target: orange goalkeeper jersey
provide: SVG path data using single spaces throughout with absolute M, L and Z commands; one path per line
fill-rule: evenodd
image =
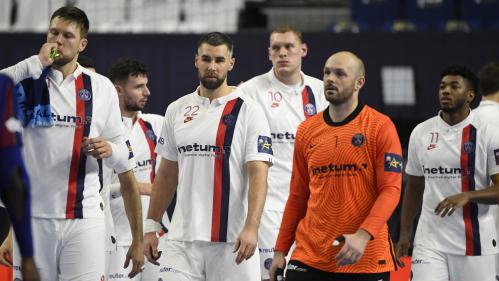
M 303 122 L 298 129 L 296 135 L 290 193 L 285 209 L 275 250 L 287 253 L 292 243 L 296 240 L 296 248 L 291 257 L 319 270 L 342 273 L 375 273 L 395 270 L 394 249 L 386 223 L 399 201 L 402 178 L 402 162 L 400 141 L 394 125 L 389 118 L 366 105 L 359 104 L 353 113 L 340 123 L 334 123 L 328 113 L 328 109 Z M 366 230 L 373 238 L 368 244 L 363 256 L 356 264 L 338 267 L 335 258 L 342 246 L 332 247 L 332 243 L 338 235 L 355 233 L 360 228 Z

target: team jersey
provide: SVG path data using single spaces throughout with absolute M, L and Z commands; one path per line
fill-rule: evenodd
M 135 123 L 132 123 L 132 118 L 123 117 L 123 121 L 129 133 L 130 141 L 133 149 L 135 162 L 134 174 L 137 182 L 148 183 L 152 184 L 158 167 L 160 158 L 157 157 L 155 150 L 157 138 L 160 134 L 163 123 L 163 116 L 152 114 L 143 114 L 139 112 Z M 129 221 L 124 207 L 123 196 L 110 199 L 110 206 L 112 215 L 114 222 L 115 231 L 117 236 L 118 246 L 130 246 L 132 242 L 132 236 Z M 149 196 L 141 195 L 142 211 L 142 217 L 144 221 L 147 217 L 149 203 Z M 111 183 L 119 185 L 118 177 L 116 173 L 112 173 Z
M 437 205 L 448 196 L 467 191 L 479 190 L 489 187 L 490 176 L 499 173 L 499 132 L 488 126 L 479 122 L 472 111 L 467 118 L 461 122 L 452 126 L 447 124 L 439 115 L 427 120 L 415 127 L 410 138 L 406 173 L 415 176 L 425 176 L 425 187 L 421 215 L 419 220 L 414 243 L 446 253 L 458 255 L 485 255 L 498 253 L 497 240 L 495 225 L 497 218 L 497 206 L 493 205 L 470 203 L 461 208 L 457 208 L 453 215 L 443 218 L 435 215 L 434 211 Z
M 499 121 L 499 103 L 493 101 L 483 100 L 482 100 L 477 108 L 476 107 L 473 111 L 478 122 L 484 122 L 490 125 L 495 126 L 499 126 L 498 119 Z
M 54 126 L 48 127 L 25 128 L 23 132 L 24 152 L 27 169 L 32 182 L 32 217 L 47 218 L 57 218 L 64 219 L 102 217 L 103 206 L 99 191 L 102 185 L 102 179 L 99 175 L 101 170 L 101 162 L 91 156 L 86 156 L 81 150 L 81 144 L 84 137 L 102 137 L 110 142 L 113 148 L 113 154 L 107 161 L 113 168 L 122 172 L 133 168 L 129 162 L 123 160 L 115 147 L 119 145 L 126 145 L 123 137 L 124 127 L 121 121 L 121 116 L 116 91 L 112 83 L 106 77 L 90 71 L 78 65 L 75 71 L 64 79 L 61 72 L 54 69 L 50 70 L 46 80 L 50 97 L 50 101 Z M 44 69 L 36 55 L 2 71 L 10 74 L 16 82 L 31 77 L 38 78 Z M 134 156 L 131 151 L 129 156 Z
M 291 175 L 293 151 L 296 129 L 301 122 L 310 117 L 323 110 L 327 105 L 323 92 L 323 82 L 317 79 L 301 73 L 303 83 L 296 87 L 290 87 L 279 81 L 276 77 L 272 68 L 269 72 L 253 78 L 242 84 L 239 88 L 243 93 L 258 103 L 262 108 L 268 120 L 273 141 L 274 157 L 274 166 L 269 170 L 268 179 L 268 191 L 266 199 L 265 209 L 283 211 L 287 199 L 289 194 L 289 186 Z
M 272 141 L 267 121 L 260 107 L 247 97 L 243 96 L 236 90 L 228 95 L 213 100 L 200 96 L 196 91 L 179 99 L 168 106 L 163 127 L 156 150 L 165 159 L 178 162 L 179 171 L 177 193 L 177 204 L 172 219 L 169 233 L 167 238 L 171 240 L 188 241 L 234 242 L 242 229 L 247 215 L 248 179 L 245 162 L 254 161 L 261 161 L 272 163 Z
M 327 109 L 322 113 L 308 119 L 299 126 L 296 135 L 290 193 L 285 209 L 275 249 L 287 254 L 294 240 L 297 246 L 290 257 L 322 271 L 341 273 L 376 273 L 392 271 L 395 267 L 393 247 L 386 222 L 399 202 L 402 177 L 402 168 L 401 145 L 394 125 L 389 118 L 366 105 L 360 104 L 344 121 L 335 123 L 331 119 Z M 362 257 L 356 264 L 338 267 L 335 258 L 341 247 L 332 247 L 332 243 L 339 235 L 355 233 L 360 228 L 366 230 L 373 238 L 368 244 Z

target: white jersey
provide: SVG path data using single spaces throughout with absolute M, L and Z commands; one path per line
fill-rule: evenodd
M 152 184 L 158 167 L 160 158 L 156 154 L 155 150 L 157 138 L 160 134 L 163 123 L 163 116 L 152 114 L 143 114 L 139 112 L 135 123 L 132 123 L 132 118 L 123 117 L 123 121 L 126 127 L 130 137 L 130 142 L 132 146 L 134 155 L 135 163 L 134 174 L 137 182 L 148 183 Z M 130 246 L 132 241 L 132 236 L 129 221 L 124 207 L 123 196 L 110 199 L 110 206 L 114 224 L 115 231 L 117 236 L 118 246 Z M 149 203 L 149 196 L 141 195 L 142 211 L 142 217 L 144 221 L 147 217 Z M 112 173 L 112 184 L 119 184 L 117 173 Z
M 499 126 L 499 103 L 493 101 L 483 100 L 482 100 L 477 108 L 476 107 L 473 111 L 477 119 L 481 122 L 485 122 L 490 125 L 495 126 Z
M 53 69 L 49 72 L 46 82 L 48 86 L 54 126 L 50 127 L 24 128 L 23 134 L 25 162 L 31 179 L 32 217 L 64 219 L 102 217 L 103 204 L 99 192 L 102 185 L 102 180 L 99 176 L 103 164 L 92 156 L 87 157 L 81 150 L 81 144 L 84 137 L 94 138 L 99 136 L 109 140 L 122 139 L 124 131 L 116 91 L 112 83 L 106 77 L 88 70 L 78 65 L 75 71 L 64 79 L 61 72 Z M 37 56 L 33 56 L 3 71 L 13 77 L 16 82 L 32 77 L 37 79 L 42 72 L 43 68 Z M 127 161 L 115 162 L 118 153 L 113 149 L 113 155 L 107 162 L 117 170 L 124 171 L 130 170 L 133 166 Z
M 416 126 L 411 135 L 409 145 L 408 160 L 406 171 L 409 175 L 425 177 L 425 186 L 421 216 L 418 225 L 414 244 L 434 249 L 445 253 L 459 255 L 486 255 L 499 253 L 495 223 L 497 216 L 497 205 L 491 205 L 471 203 L 459 208 L 450 216 L 443 218 L 434 214 L 434 210 L 440 201 L 449 196 L 466 191 L 480 190 L 489 187 L 490 176 L 499 173 L 499 132 L 479 123 L 473 111 L 467 118 L 458 124 L 450 126 L 439 116 L 434 117 Z
M 165 159 L 178 162 L 179 174 L 177 193 L 177 203 L 167 238 L 171 240 L 188 241 L 234 242 L 242 229 L 247 215 L 248 179 L 245 162 L 254 161 L 272 162 L 272 142 L 267 121 L 260 107 L 247 97 L 242 97 L 237 89 L 228 95 L 211 101 L 207 98 L 199 96 L 198 90 L 179 99 L 168 106 L 163 127 L 156 151 Z
M 295 133 L 298 126 L 301 122 L 326 108 L 328 103 L 325 99 L 323 91 L 323 82 L 320 80 L 301 73 L 303 83 L 296 87 L 291 87 L 286 85 L 278 80 L 275 75 L 272 68 L 269 72 L 255 77 L 248 81 L 242 84 L 239 88 L 243 93 L 258 103 L 264 111 L 268 120 L 273 140 L 273 146 L 275 159 L 273 168 L 269 170 L 268 181 L 268 192 L 266 200 L 265 209 L 283 211 L 289 194 L 290 180 L 291 176 L 293 152 L 295 139 Z

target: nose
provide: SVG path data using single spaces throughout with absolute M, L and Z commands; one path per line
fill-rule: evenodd
M 286 49 L 281 47 L 278 51 L 279 57 L 283 57 L 287 56 L 287 52 Z
M 64 34 L 60 33 L 56 36 L 56 43 L 60 44 L 58 45 L 62 44 L 63 39 L 63 35 Z
M 150 96 L 151 95 L 150 91 L 148 87 L 146 87 L 143 93 L 145 97 L 146 96 Z
M 215 61 L 211 61 L 208 66 L 208 70 L 214 70 L 216 69 L 216 65 Z

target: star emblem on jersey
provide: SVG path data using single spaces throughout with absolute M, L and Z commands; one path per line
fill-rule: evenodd
M 384 158 L 384 171 L 391 172 L 401 173 L 402 171 L 402 159 L 401 155 L 396 154 L 392 153 L 385 153 Z
M 473 142 L 470 141 L 465 143 L 464 142 L 463 147 L 464 151 L 469 154 L 473 153 L 475 149 L 475 146 Z
M 258 147 L 258 152 L 265 153 L 273 155 L 272 144 L 272 140 L 270 137 L 266 136 L 261 136 L 261 134 L 258 138 L 257 149 Z
M 361 133 L 357 133 L 352 137 L 352 141 L 351 142 L 353 146 L 359 147 L 363 145 L 365 140 L 364 135 Z
M 230 114 L 226 114 L 228 115 L 223 116 L 222 121 L 223 119 L 223 122 L 226 126 L 230 127 L 235 125 L 237 119 L 235 118 L 236 117 Z
M 78 94 L 77 94 L 80 99 L 84 101 L 90 101 L 92 97 L 92 96 L 91 92 L 85 89 L 82 89 L 78 91 Z
M 129 154 L 128 159 L 132 159 L 134 156 L 131 144 L 130 144 L 129 140 L 126 140 L 126 144 L 129 151 Z

